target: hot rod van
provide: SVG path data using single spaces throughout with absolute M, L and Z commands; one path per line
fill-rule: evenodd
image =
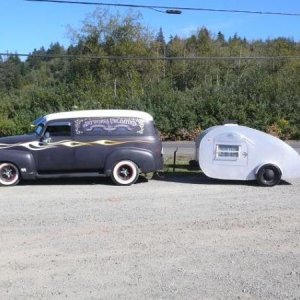
M 0 185 L 7 186 L 15 185 L 22 179 L 94 176 L 110 176 L 115 184 L 122 185 L 130 185 L 135 183 L 140 173 L 147 173 L 163 169 L 162 144 L 155 127 L 152 116 L 145 112 L 126 110 L 90 110 L 88 111 L 75 111 L 50 114 L 42 117 L 34 121 L 35 132 L 27 135 L 0 138 Z
M 257 180 L 260 185 L 267 186 L 273 186 L 279 183 L 281 179 L 287 179 L 300 177 L 300 156 L 294 149 L 284 142 L 275 137 L 260 131 L 247 127 L 234 124 L 227 124 L 227 125 L 211 127 L 202 132 L 196 140 L 196 160 L 199 164 L 201 170 L 209 177 L 218 179 L 239 180 Z

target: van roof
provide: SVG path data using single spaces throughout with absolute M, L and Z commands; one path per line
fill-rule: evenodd
M 115 109 L 117 110 L 88 110 L 74 111 L 62 112 L 45 115 L 45 116 L 34 121 L 34 124 L 36 124 L 38 120 L 42 120 L 46 122 L 53 120 L 66 119 L 85 118 L 102 117 L 133 117 L 140 118 L 146 121 L 152 121 L 153 117 L 149 114 L 145 112 L 141 111 L 133 110 L 119 110 Z

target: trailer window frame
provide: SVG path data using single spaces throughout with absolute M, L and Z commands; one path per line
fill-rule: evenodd
M 236 161 L 240 158 L 241 150 L 241 145 L 234 144 L 230 144 L 221 143 L 217 144 L 216 143 L 216 147 L 215 158 L 216 160 L 229 161 Z

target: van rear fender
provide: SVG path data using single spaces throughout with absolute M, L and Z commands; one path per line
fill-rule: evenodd
M 135 163 L 139 168 L 142 173 L 146 173 L 148 172 L 155 171 L 156 169 L 156 165 L 154 156 L 152 152 L 150 151 L 138 148 L 128 148 L 124 149 L 118 149 L 113 151 L 106 159 L 104 171 L 107 176 L 110 176 L 111 173 L 113 168 L 117 162 L 124 160 L 129 160 Z
M 17 166 L 21 174 L 22 178 L 27 179 L 31 179 L 35 178 L 36 170 L 35 162 L 33 156 L 30 152 L 17 150 L 13 150 L 9 149 L 11 150 L 1 150 L 0 153 L 0 164 L 4 162 L 8 162 L 12 163 Z

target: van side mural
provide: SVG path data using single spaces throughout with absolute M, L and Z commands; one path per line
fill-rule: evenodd
M 104 136 L 111 135 L 115 136 L 117 135 L 121 135 L 125 133 L 128 135 L 144 135 L 145 120 L 138 118 L 127 118 L 123 117 L 117 118 L 109 117 L 111 118 L 101 118 L 81 119 L 75 120 L 75 135 L 99 135 Z

